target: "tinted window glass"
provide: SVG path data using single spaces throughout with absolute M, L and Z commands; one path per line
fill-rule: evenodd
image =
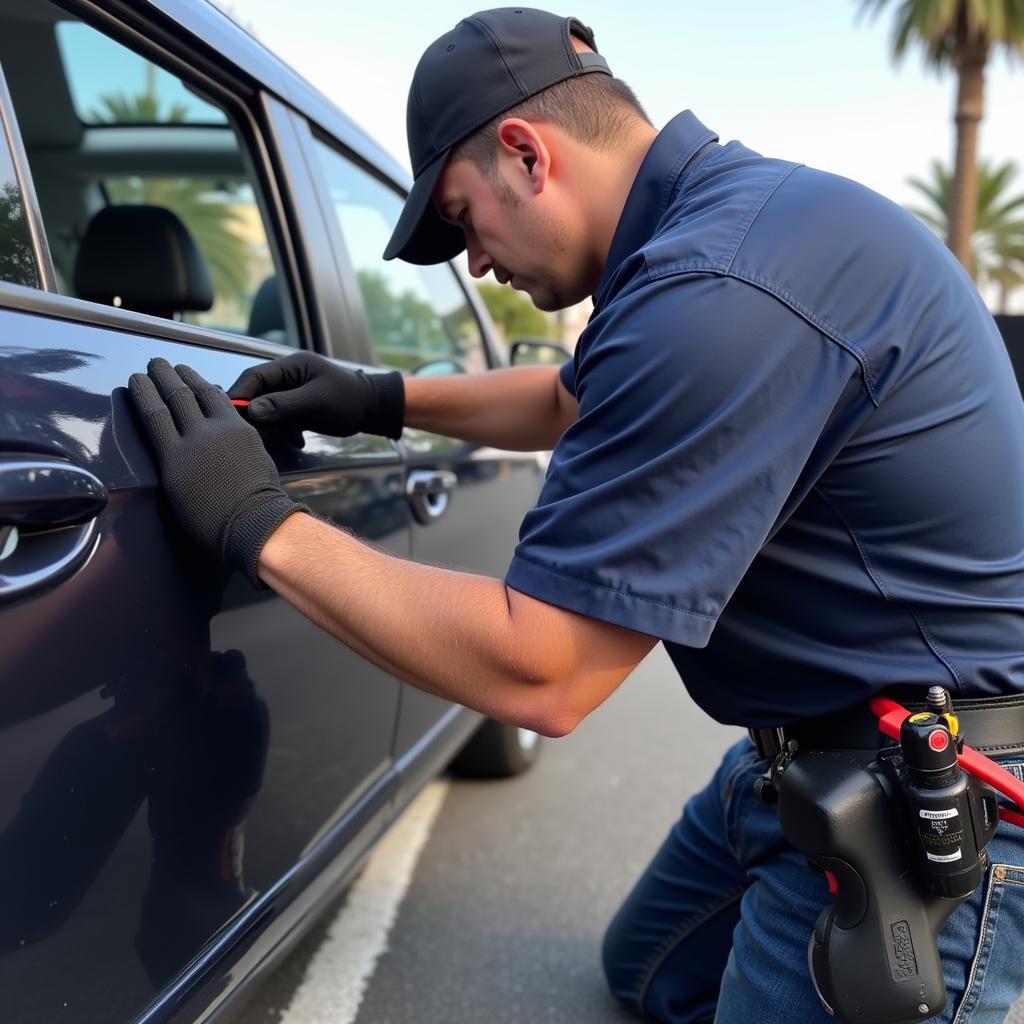
M 21 194 L 7 148 L 4 144 L 0 149 L 0 280 L 31 287 L 39 287 L 39 279 L 29 237 Z
M 341 228 L 363 297 L 374 346 L 382 363 L 410 372 L 431 363 L 454 361 L 468 373 L 488 369 L 479 325 L 450 265 L 420 267 L 398 261 L 384 262 L 382 255 L 403 206 L 400 196 L 319 140 L 315 145 L 330 192 L 330 199 Z
M 227 124 L 223 111 L 201 99 L 179 79 L 86 25 L 75 21 L 62 21 L 56 25 L 57 39 L 68 86 L 77 116 L 88 125 L 130 120 L 139 123 L 175 122 L 180 123 Z M 131 102 L 131 93 L 146 98 L 146 103 Z
M 215 303 L 209 312 L 185 313 L 184 320 L 237 333 L 247 333 L 256 313 L 253 334 L 263 334 L 270 330 L 284 331 L 283 313 L 279 312 L 277 324 L 264 326 L 259 323 L 259 309 L 254 310 L 258 288 L 274 273 L 273 261 L 253 189 L 248 182 L 241 180 L 149 176 L 111 177 L 102 180 L 109 204 L 154 204 L 168 208 L 178 215 L 203 254 L 213 282 Z M 271 339 L 286 342 L 286 338 L 276 335 Z
M 189 84 L 51 4 L 40 0 L 30 19 L 0 1 L 0 48 L 19 125 L 62 294 L 293 346 L 300 344 L 286 289 L 282 287 L 256 177 L 243 135 L 226 109 L 206 98 L 200 98 Z M 32 65 L 16 59 L 19 42 L 34 54 Z M 109 207 L 149 207 L 112 212 Z

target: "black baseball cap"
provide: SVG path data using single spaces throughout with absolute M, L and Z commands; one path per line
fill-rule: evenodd
M 593 32 L 576 19 L 534 9 L 516 7 L 482 11 L 463 20 L 427 48 L 414 73 L 407 106 L 407 132 L 414 183 L 383 258 L 389 260 L 397 257 L 414 264 L 436 264 L 452 258 L 465 248 L 463 230 L 441 219 L 430 199 L 452 149 L 493 118 L 556 83 L 587 73 L 612 74 L 605 59 L 596 53 L 577 53 L 569 36 L 574 35 L 596 51 Z

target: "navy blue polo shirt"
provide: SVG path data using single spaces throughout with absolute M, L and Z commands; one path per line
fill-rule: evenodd
M 1024 408 L 999 332 L 969 279 L 942 243 L 903 209 L 849 180 L 755 153 L 734 141 L 723 146 L 689 111 L 674 118 L 652 144 L 628 196 L 595 298 L 595 311 L 561 380 L 579 401 L 579 417 L 558 442 L 538 503 L 526 516 L 506 581 L 510 587 L 551 604 L 661 639 L 696 702 L 719 721 L 763 727 L 844 708 L 885 687 L 946 685 L 952 693 L 979 696 L 1024 690 Z

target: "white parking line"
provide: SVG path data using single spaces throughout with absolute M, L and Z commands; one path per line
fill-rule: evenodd
M 411 880 L 416 863 L 447 794 L 449 784 L 435 781 L 427 787 L 395 823 L 374 851 L 319 948 L 310 961 L 303 980 L 278 1024 L 350 1024 L 355 1020 L 359 1007 L 380 955 L 386 950 L 389 933 Z

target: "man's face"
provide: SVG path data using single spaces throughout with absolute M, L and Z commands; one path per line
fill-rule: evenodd
M 492 270 L 496 279 L 526 293 L 540 310 L 551 311 L 571 306 L 591 293 L 593 285 L 583 277 L 582 241 L 551 188 L 538 194 L 521 185 L 522 176 L 513 176 L 511 185 L 499 160 L 493 182 L 468 160 L 451 161 L 443 172 L 432 198 L 440 216 L 464 229 L 470 273 L 479 279 Z

